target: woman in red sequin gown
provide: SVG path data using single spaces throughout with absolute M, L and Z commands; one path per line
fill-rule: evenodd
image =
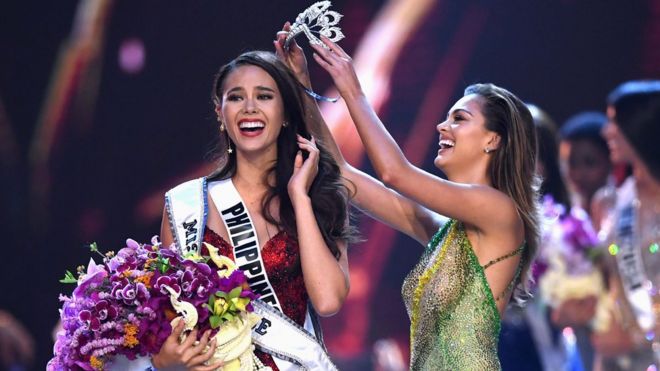
M 247 52 L 221 68 L 214 83 L 212 95 L 218 120 L 222 166 L 207 181 L 231 179 L 248 210 L 257 233 L 258 240 L 262 242 L 261 252 L 268 277 L 281 304 L 283 313 L 300 326 L 304 326 L 308 301 L 320 316 L 330 316 L 340 309 L 349 291 L 348 266 L 346 247 L 354 235 L 347 221 L 348 190 L 343 186 L 338 166 L 326 150 L 309 135 L 303 109 L 302 89 L 286 66 L 271 52 Z M 201 370 L 212 369 L 199 360 L 204 358 L 192 348 L 182 351 L 176 342 L 166 342 L 159 354 L 152 357 L 155 368 L 182 364 L 190 369 Z M 221 253 L 233 258 L 233 251 L 228 234 L 216 206 L 209 196 L 208 201 L 208 214 L 203 240 L 219 248 Z M 167 245 L 173 242 L 169 221 L 165 211 L 161 232 L 163 243 Z M 271 356 L 257 351 L 258 356 L 264 364 L 278 370 Z

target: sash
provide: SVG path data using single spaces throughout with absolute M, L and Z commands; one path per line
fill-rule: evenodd
M 294 322 L 281 312 L 279 301 L 267 277 L 261 254 L 256 231 L 247 210 L 232 182 L 230 179 L 211 183 L 209 189 L 211 197 L 219 210 L 233 246 L 237 266 L 244 270 L 251 288 L 257 292 L 252 284 L 258 284 L 263 296 L 272 293 L 268 303 L 262 300 L 254 300 L 253 305 L 255 312 L 263 318 L 252 330 L 253 343 L 261 350 L 273 356 L 273 360 L 281 371 L 306 370 L 337 370 L 327 354 L 315 312 L 308 306 L 304 328 Z M 175 243 L 181 253 L 192 252 L 199 252 L 208 213 L 206 178 L 199 178 L 179 185 L 166 193 L 166 208 Z M 257 247 L 253 252 L 251 247 Z
M 261 322 L 253 330 L 252 335 L 253 343 L 264 352 L 272 355 L 277 367 L 282 371 L 288 370 L 337 371 L 337 367 L 331 361 L 322 343 L 314 336 L 294 322 L 288 317 L 262 301 L 258 300 L 253 302 L 254 312 L 263 317 Z M 309 309 L 306 318 L 306 327 L 310 319 Z
M 169 191 L 165 195 L 165 205 L 174 242 L 180 253 L 184 257 L 191 253 L 199 253 L 201 250 L 203 235 L 208 214 L 207 193 L 206 178 L 198 178 L 181 184 Z
M 615 256 L 625 295 L 634 313 L 637 322 L 640 328 L 644 331 L 650 331 L 654 326 L 655 321 L 652 307 L 652 303 L 651 298 L 645 286 L 648 281 L 643 266 L 640 245 L 635 233 L 636 219 L 636 212 L 633 203 L 628 203 L 620 212 L 615 228 L 615 240 L 618 244 L 619 250 Z
M 260 296 L 260 300 L 268 303 L 280 311 L 282 311 L 279 300 L 268 278 L 261 254 L 261 247 L 259 243 L 257 233 L 247 208 L 243 202 L 231 179 L 209 183 L 209 191 L 212 198 L 219 211 L 230 239 L 237 267 L 245 273 L 251 289 Z

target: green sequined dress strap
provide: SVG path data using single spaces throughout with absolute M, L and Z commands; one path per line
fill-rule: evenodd
M 521 253 L 524 249 L 526 245 L 526 242 L 523 242 L 518 248 L 511 252 L 507 254 L 490 261 L 482 267 L 484 271 L 492 265 L 504 260 L 515 256 Z M 513 289 L 517 281 L 522 269 L 522 265 L 519 263 L 515 274 L 513 278 L 507 286 L 505 290 L 495 298 L 496 302 L 503 298 Z
M 497 263 L 508 258 L 510 258 L 519 254 L 523 251 L 526 244 L 523 242 L 518 248 L 511 252 L 507 254 L 490 261 L 485 265 L 483 267 L 484 270 Z
M 444 238 L 447 232 L 447 231 L 454 221 L 453 220 L 449 220 L 436 232 L 428 243 L 425 249 L 425 253 L 429 253 L 439 246 L 440 241 Z

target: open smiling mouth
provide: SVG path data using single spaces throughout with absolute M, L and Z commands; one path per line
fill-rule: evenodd
M 455 142 L 451 140 L 447 139 L 441 139 L 439 143 L 440 148 L 439 151 L 443 151 L 444 150 L 453 148 L 455 146 Z
M 249 136 L 254 136 L 260 134 L 264 130 L 265 126 L 264 122 L 258 121 L 244 121 L 239 123 L 239 129 L 242 134 Z

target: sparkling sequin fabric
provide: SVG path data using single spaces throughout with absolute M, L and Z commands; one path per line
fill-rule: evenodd
M 297 241 L 284 232 L 280 232 L 263 245 L 261 252 L 267 274 L 282 306 L 283 313 L 300 325 L 304 327 L 308 299 L 308 295 L 305 289 Z M 226 240 L 207 227 L 204 232 L 204 241 L 218 248 L 219 253 L 234 259 L 233 248 Z M 271 367 L 274 371 L 279 370 L 273 361 L 271 356 L 257 350 L 255 353 L 264 364 Z
M 407 311 L 411 319 L 411 370 L 497 370 L 501 369 L 497 354 L 497 344 L 500 327 L 500 317 L 483 269 L 476 256 L 460 222 L 451 220 L 430 241 L 420 261 L 404 280 L 402 292 Z

